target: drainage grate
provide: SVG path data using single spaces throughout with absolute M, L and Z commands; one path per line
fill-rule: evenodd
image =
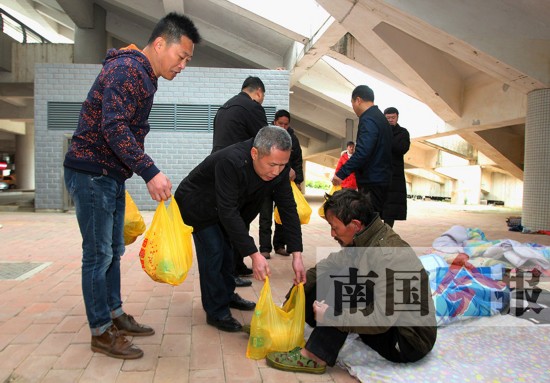
M 0 262 L 0 280 L 23 280 L 28 278 L 44 269 L 49 266 L 52 262 L 40 263 L 18 262 Z

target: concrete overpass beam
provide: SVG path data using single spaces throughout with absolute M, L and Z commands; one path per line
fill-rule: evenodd
M 326 54 L 330 51 L 331 47 L 335 45 L 346 33 L 345 29 L 331 17 L 325 23 L 317 33 L 304 45 L 302 50 L 298 52 L 296 56 L 291 56 L 291 58 L 287 64 L 289 69 L 292 69 L 292 74 L 290 82 L 290 88 L 292 88 L 308 70 L 312 67 Z
M 0 33 L 0 71 L 8 72 L 12 72 L 12 44 L 16 41 L 4 33 Z
M 461 115 L 462 111 L 463 87 L 463 81 L 461 76 L 448 59 L 446 54 L 435 48 L 409 35 L 387 23 L 382 22 L 372 30 L 384 40 L 384 41 L 422 80 L 432 91 L 435 96 L 441 98 L 456 115 Z
M 30 104 L 26 106 L 22 107 L 14 107 L 13 105 L 0 100 L 0 120 L 4 119 L 11 120 L 32 121 L 34 118 L 34 104 Z
M 98 64 L 103 61 L 107 48 L 106 15 L 106 11 L 97 5 L 93 5 L 93 23 L 91 27 L 84 28 L 77 25 L 75 32 L 74 59 L 74 63 L 83 63 Z
M 57 0 L 57 3 L 62 7 L 64 11 L 70 18 L 75 24 L 79 28 L 83 28 L 87 29 L 94 28 L 95 17 L 94 14 L 94 1 L 90 0 L 81 0 L 77 1 L 71 0 Z
M 184 14 L 185 6 L 185 1 L 183 0 L 162 0 L 162 1 L 164 8 L 165 13 L 167 14 L 171 12 L 177 12 L 183 14 Z

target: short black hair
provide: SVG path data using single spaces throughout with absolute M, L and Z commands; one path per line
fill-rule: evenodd
M 243 82 L 241 90 L 244 90 L 248 88 L 250 91 L 254 91 L 258 89 L 261 89 L 265 94 L 265 88 L 264 84 L 260 78 L 258 77 L 253 76 L 249 76 Z
M 353 189 L 348 188 L 344 188 L 335 192 L 331 195 L 325 194 L 324 212 L 326 217 L 328 211 L 331 211 L 340 221 L 346 225 L 350 223 L 354 219 L 359 220 L 363 225 L 367 226 L 373 220 L 374 210 L 370 198 L 366 195 Z
M 152 44 L 157 37 L 163 37 L 169 44 L 176 43 L 180 43 L 181 37 L 186 36 L 195 44 L 197 44 L 201 41 L 201 37 L 192 20 L 187 16 L 175 12 L 171 12 L 160 20 L 156 25 L 153 30 L 148 41 L 148 44 Z
M 287 110 L 281 109 L 277 111 L 274 116 L 274 121 L 275 121 L 282 117 L 286 117 L 290 120 L 289 121 L 291 120 L 290 114 Z
M 354 141 L 348 141 L 346 145 L 347 146 L 351 146 L 351 145 L 355 146 L 355 145 Z
M 399 112 L 397 108 L 393 107 L 389 107 L 385 109 L 384 112 L 385 116 L 387 114 L 394 114 L 399 115 Z
M 374 102 L 374 93 L 372 89 L 366 85 L 359 85 L 353 90 L 352 95 L 352 100 L 355 100 L 355 98 L 360 97 L 362 100 Z

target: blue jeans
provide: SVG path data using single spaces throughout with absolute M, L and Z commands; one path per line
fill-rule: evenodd
M 64 173 L 66 187 L 75 204 L 77 218 L 82 238 L 82 289 L 87 318 L 93 336 L 101 335 L 112 325 L 112 319 L 123 314 L 120 290 L 121 285 L 120 268 L 120 257 L 124 254 L 125 247 L 123 235 L 125 208 L 125 185 L 109 177 L 82 173 L 65 168 Z
M 193 231 L 193 237 L 196 250 L 199 273 L 202 305 L 208 317 L 214 319 L 221 319 L 230 313 L 229 303 L 233 295 L 236 286 L 233 274 L 233 270 L 234 266 L 233 261 L 234 252 L 229 241 L 219 224 L 215 224 L 198 231 Z

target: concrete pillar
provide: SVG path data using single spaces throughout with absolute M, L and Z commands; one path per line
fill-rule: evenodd
M 76 27 L 75 32 L 74 57 L 74 63 L 96 64 L 100 64 L 105 57 L 107 46 L 106 19 L 106 11 L 98 5 L 94 5 L 94 27 L 89 29 Z
M 550 113 L 550 89 L 540 89 L 529 93 L 527 99 L 527 110 L 525 130 L 524 180 L 522 226 L 527 229 L 535 231 L 542 230 L 550 230 Z
M 17 189 L 26 190 L 35 190 L 35 165 L 34 161 L 35 157 L 34 132 L 34 123 L 26 123 L 26 134 L 22 135 L 16 135 L 16 144 L 15 159 L 17 183 Z

